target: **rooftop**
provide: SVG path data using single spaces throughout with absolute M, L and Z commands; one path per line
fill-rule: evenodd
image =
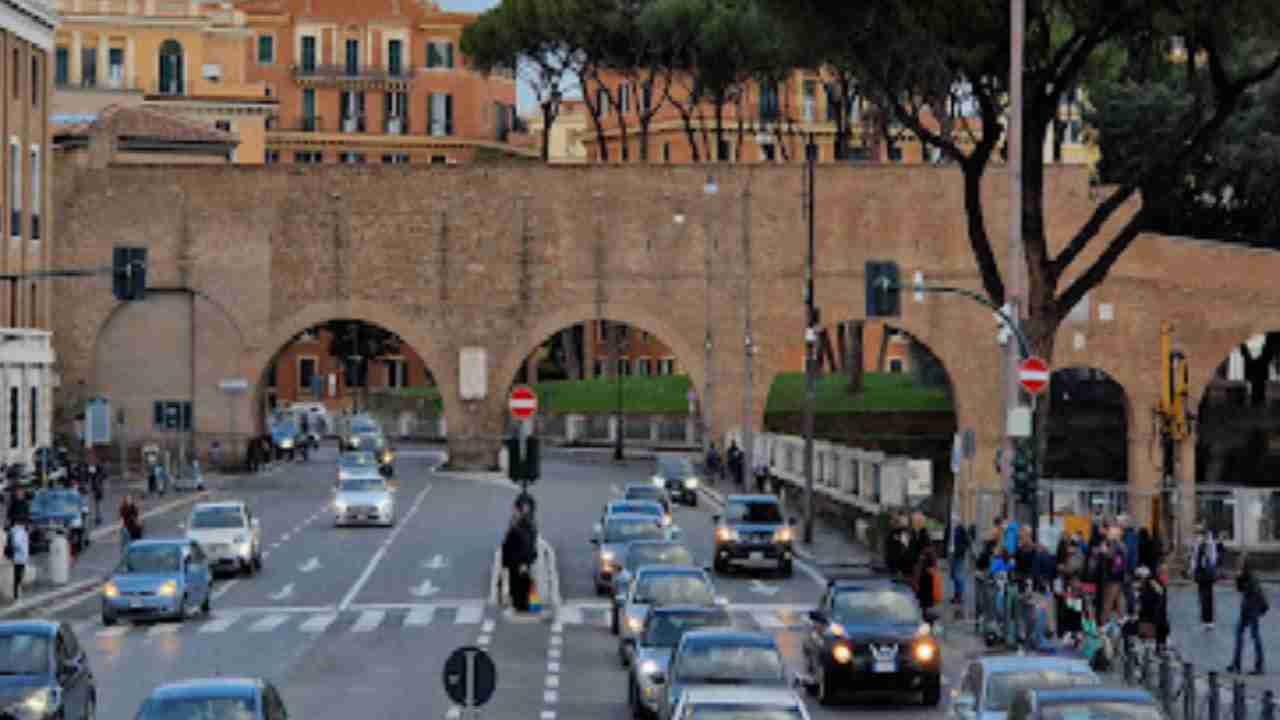
M 176 115 L 143 107 L 128 107 L 111 104 L 93 116 L 54 117 L 54 137 L 68 137 L 87 136 L 104 129 L 119 138 L 144 139 L 189 143 L 234 144 L 239 140 L 235 135 Z

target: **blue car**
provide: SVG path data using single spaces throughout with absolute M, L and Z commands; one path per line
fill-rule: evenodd
M 95 680 L 86 654 L 69 624 L 51 621 L 25 620 L 0 623 L 0 717 L 28 720 L 43 720 L 57 718 L 68 720 L 90 720 L 94 718 L 97 700 Z
M 60 534 L 65 535 L 72 547 L 80 551 L 90 543 L 85 525 L 90 511 L 87 499 L 76 490 L 68 489 L 45 489 L 35 493 L 30 504 L 30 519 L 31 523 L 30 548 L 33 552 L 47 551 L 54 536 Z
M 182 621 L 197 609 L 206 614 L 210 613 L 212 574 L 207 559 L 196 542 L 183 540 L 138 540 L 129 545 L 123 558 L 102 590 L 102 623 L 109 627 L 119 620 L 170 619 Z
M 135 716 L 135 720 L 171 720 L 177 718 L 232 718 L 248 720 L 284 720 L 288 715 L 281 695 L 273 684 L 258 678 L 219 678 L 194 679 L 163 685 L 153 690 Z

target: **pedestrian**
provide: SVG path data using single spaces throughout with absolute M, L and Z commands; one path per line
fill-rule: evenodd
M 1193 542 L 1188 569 L 1188 574 L 1197 585 L 1201 619 L 1205 631 L 1213 630 L 1215 621 L 1214 596 L 1214 587 L 1219 575 L 1219 545 L 1212 531 L 1208 531 L 1202 526 L 1197 526 L 1195 538 Z
M 965 587 L 965 580 L 968 569 L 968 560 L 972 547 L 973 539 L 968 530 L 962 523 L 957 523 L 953 531 L 953 536 L 949 566 L 949 573 L 953 588 L 952 604 L 962 607 Z
M 731 444 L 727 452 L 728 465 L 730 476 L 733 482 L 739 486 L 743 486 L 743 454 L 734 439 Z
M 1156 640 L 1157 651 L 1164 652 L 1171 629 L 1168 617 L 1166 586 L 1145 566 L 1139 566 L 1135 571 L 1134 592 L 1136 600 L 1136 628 L 1126 634 L 1135 634 L 1145 640 Z
M 1261 585 L 1253 572 L 1251 561 L 1247 554 L 1241 560 L 1240 571 L 1236 579 L 1236 586 L 1241 596 L 1240 612 L 1236 630 L 1233 661 L 1226 671 L 1239 674 L 1242 666 L 1244 637 L 1246 630 L 1251 633 L 1254 643 L 1256 659 L 1253 675 L 1263 675 L 1265 666 L 1263 645 L 1260 636 L 1260 620 L 1269 611 L 1269 605 Z
M 9 530 L 6 545 L 6 554 L 13 563 L 13 596 L 15 601 L 19 599 L 27 565 L 29 560 L 29 538 L 25 520 L 18 520 Z
M 1124 585 L 1126 578 L 1126 561 L 1123 543 L 1110 538 L 1104 543 L 1101 569 L 1102 579 L 1102 604 L 1101 621 L 1104 626 L 1112 620 L 1118 620 L 1126 614 Z
M 885 545 L 885 564 L 888 571 L 898 576 L 909 577 L 913 565 L 910 560 L 909 555 L 910 536 L 905 517 L 895 513 L 890 517 L 890 530 Z
M 514 507 L 510 524 L 502 548 L 502 563 L 508 574 L 508 584 L 512 608 L 519 612 L 528 612 L 529 606 L 531 581 L 530 572 L 530 557 L 535 551 L 531 541 L 525 516 L 525 507 L 518 501 Z
M 26 491 L 21 488 L 16 488 L 14 492 L 13 498 L 8 507 L 6 514 L 7 525 L 11 526 L 19 522 L 24 522 L 29 520 L 30 512 L 29 502 L 26 496 Z
M 121 503 L 119 513 L 121 524 L 121 546 L 122 553 L 132 541 L 143 538 L 143 529 L 139 510 L 131 494 L 126 494 Z
M 708 448 L 707 455 L 705 461 L 707 474 L 712 483 L 717 482 L 722 473 L 719 454 L 715 442 L 710 442 Z
M 1151 531 L 1144 527 L 1138 531 L 1138 564 L 1153 569 L 1163 566 L 1163 550 L 1161 542 Z
M 913 576 L 913 585 L 925 622 L 933 623 L 939 619 L 935 608 L 943 599 L 938 590 L 941 585 L 941 578 L 938 573 L 936 552 L 931 548 L 926 548 L 921 555 Z
M 904 572 L 909 576 L 913 575 L 926 549 L 932 548 L 932 539 L 929 534 L 926 524 L 925 515 L 920 512 L 913 512 L 910 517 L 910 526 L 909 530 L 907 556 L 904 561 Z

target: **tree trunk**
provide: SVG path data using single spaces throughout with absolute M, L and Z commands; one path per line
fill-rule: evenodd
M 549 103 L 544 103 L 542 109 L 543 122 L 541 158 L 544 164 L 549 161 L 549 138 L 551 130 L 551 126 L 554 120 L 554 114 Z
M 848 375 L 848 391 L 852 394 L 862 393 L 864 386 L 864 374 L 863 345 L 864 323 L 860 319 L 846 323 L 846 334 L 848 342 L 848 351 L 845 357 L 845 368 Z
M 723 111 L 726 103 L 726 99 L 722 97 L 717 97 L 715 104 L 715 111 L 714 115 L 715 125 L 714 132 L 715 148 L 714 153 L 709 152 L 708 154 L 713 157 L 716 162 L 724 162 L 726 160 L 721 151 L 725 143 L 724 134 Z

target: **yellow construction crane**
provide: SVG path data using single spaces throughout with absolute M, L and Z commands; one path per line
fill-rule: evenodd
M 1172 326 L 1164 321 L 1161 325 L 1161 399 L 1155 415 L 1162 448 L 1161 532 L 1167 543 L 1174 543 L 1170 549 L 1181 546 L 1181 539 L 1175 531 L 1176 519 L 1174 508 L 1179 488 L 1179 470 L 1195 472 L 1193 468 L 1178 468 L 1178 461 L 1180 444 L 1188 439 L 1191 433 L 1192 416 L 1189 412 L 1189 368 L 1185 354 L 1172 348 Z

